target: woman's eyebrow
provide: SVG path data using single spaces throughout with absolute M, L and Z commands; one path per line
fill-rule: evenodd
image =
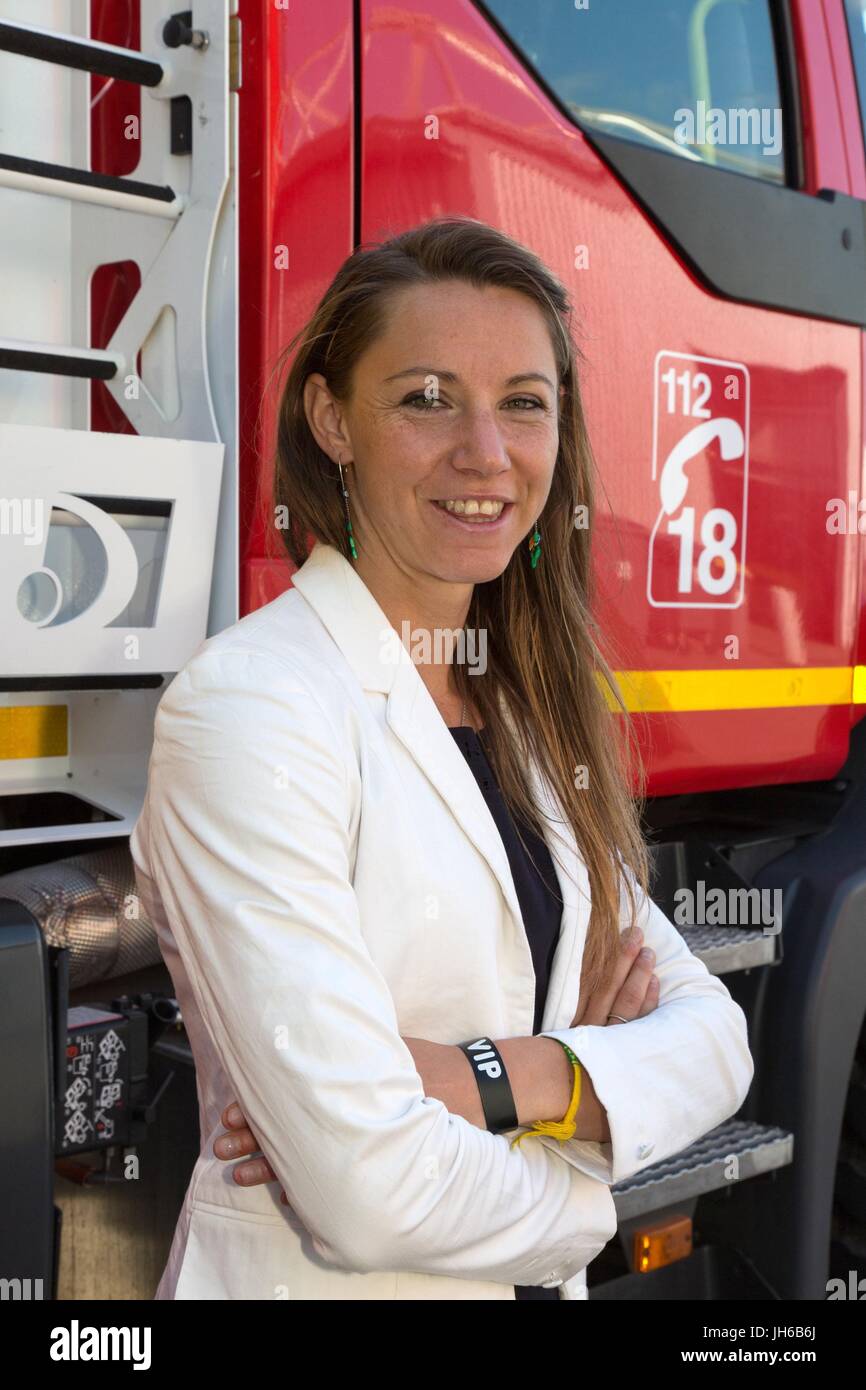
M 460 380 L 456 373 L 430 366 L 412 366 L 384 379 L 388 382 L 412 375 L 433 375 L 444 382 L 455 383 Z M 505 386 L 512 386 L 528 381 L 538 381 L 543 382 L 549 386 L 552 391 L 556 389 L 552 381 L 545 374 L 537 372 L 528 372 L 511 376 L 504 382 Z

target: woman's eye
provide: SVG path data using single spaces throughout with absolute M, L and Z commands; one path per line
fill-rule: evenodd
M 431 397 L 422 392 L 418 392 L 406 397 L 403 403 L 407 405 L 419 406 L 426 410 L 432 410 L 437 405 L 443 403 L 439 397 Z M 519 406 L 522 411 L 526 408 L 544 410 L 544 402 L 536 398 L 526 397 L 518 397 L 505 403 L 509 406 Z

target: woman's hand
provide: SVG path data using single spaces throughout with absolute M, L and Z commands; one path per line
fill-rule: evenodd
M 230 1133 L 221 1135 L 214 1141 L 213 1150 L 218 1158 L 228 1160 L 253 1154 L 260 1155 L 254 1158 L 249 1158 L 234 1169 L 233 1178 L 239 1185 L 250 1186 L 278 1180 L 267 1159 L 260 1152 L 260 1146 L 238 1104 L 232 1101 L 221 1114 L 221 1122 Z M 280 1189 L 280 1202 L 288 1206 L 288 1200 L 285 1191 Z
M 478 1113 L 472 1121 L 484 1129 L 484 1118 L 473 1077 L 469 1071 L 469 1087 L 461 1066 L 453 1067 L 455 1048 L 421 1039 L 404 1037 L 403 1041 L 407 1046 L 419 1071 L 423 1075 L 426 1094 L 435 1096 L 458 1114 L 467 1107 L 466 1092 L 469 1091 L 469 1103 L 477 1106 Z M 219 1159 L 230 1160 L 256 1154 L 237 1165 L 233 1172 L 234 1181 L 247 1187 L 278 1180 L 268 1160 L 260 1151 L 260 1146 L 237 1102 L 231 1102 L 221 1115 L 222 1124 L 230 1133 L 217 1137 L 212 1149 Z M 289 1206 L 285 1191 L 281 1188 L 280 1201 Z
M 619 959 L 608 984 L 590 994 L 582 983 L 576 1014 L 570 1027 L 583 1025 L 614 1026 L 623 1021 L 629 1022 L 653 1012 L 658 1005 L 659 993 L 659 979 L 652 973 L 655 960 L 654 952 L 649 948 L 642 948 L 643 932 L 636 926 L 621 935 L 621 950 Z

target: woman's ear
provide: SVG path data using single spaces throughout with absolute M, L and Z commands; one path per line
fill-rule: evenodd
M 303 395 L 304 408 L 310 430 L 322 450 L 336 463 L 342 454 L 344 464 L 351 459 L 353 452 L 340 404 L 330 391 L 326 379 L 321 373 L 315 372 L 308 375 L 304 382 Z

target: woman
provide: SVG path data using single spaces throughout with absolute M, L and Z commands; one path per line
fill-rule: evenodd
M 744 1015 L 646 893 L 647 856 L 629 783 L 628 718 L 613 719 L 598 679 L 616 687 L 595 642 L 589 595 L 593 486 L 565 289 L 536 256 L 495 229 L 470 219 L 438 219 L 348 258 L 302 334 L 280 402 L 275 471 L 275 520 L 296 570 L 290 591 L 204 643 L 166 691 L 158 710 L 145 807 L 131 839 L 140 895 L 158 931 L 196 1060 L 202 1143 L 157 1298 L 586 1298 L 585 1268 L 616 1231 L 610 1185 L 681 1149 L 739 1109 L 753 1075 Z M 252 1169 L 220 1161 L 232 1120 L 239 1154 L 263 1153 Z

